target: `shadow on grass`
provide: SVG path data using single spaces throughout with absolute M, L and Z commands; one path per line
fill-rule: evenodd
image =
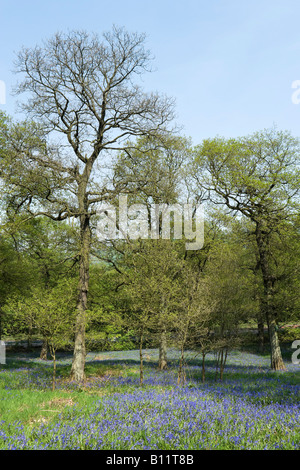
M 229 355 L 228 361 L 225 367 L 222 382 L 216 371 L 217 361 L 213 355 L 208 355 L 205 361 L 205 386 L 223 386 L 229 392 L 231 387 L 237 389 L 257 390 L 261 394 L 269 394 L 271 389 L 286 387 L 298 387 L 299 394 L 300 369 L 277 374 L 268 367 L 265 355 L 253 354 L 249 352 L 234 352 Z M 86 364 L 86 377 L 104 377 L 108 375 L 117 379 L 126 376 L 133 376 L 138 377 L 140 364 L 137 351 L 121 351 L 93 354 L 88 354 Z M 53 362 L 49 359 L 45 361 L 40 359 L 38 352 L 24 352 L 11 354 L 7 358 L 7 363 L 0 366 L 0 369 L 11 372 L 28 371 L 28 382 L 19 381 L 21 386 L 35 382 L 40 385 L 50 383 L 53 370 Z M 150 354 L 145 354 L 144 365 L 144 373 L 157 378 L 157 383 L 169 374 L 173 377 L 174 386 L 176 384 L 176 375 L 178 371 L 179 361 L 178 357 L 169 359 L 167 371 L 159 371 L 158 366 L 158 357 L 152 350 Z M 185 367 L 186 381 L 194 386 L 202 386 L 202 359 L 200 355 L 196 357 L 191 357 L 186 359 Z M 67 382 L 70 377 L 72 358 L 72 353 L 57 353 L 57 379 Z M 8 386 L 11 380 L 7 379 Z M 260 359 L 265 360 L 260 363 Z

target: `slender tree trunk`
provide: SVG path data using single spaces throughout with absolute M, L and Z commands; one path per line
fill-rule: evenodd
M 261 311 L 258 315 L 257 321 L 257 325 L 258 343 L 258 347 L 260 352 L 262 353 L 264 350 L 264 325 L 263 314 Z
M 30 325 L 28 329 L 27 338 L 27 346 L 28 350 L 30 350 L 32 346 L 32 326 Z
M 186 378 L 184 368 L 184 341 L 181 346 L 181 355 L 179 363 L 178 375 L 178 379 L 177 382 L 179 386 L 181 384 L 184 385 Z
M 185 362 L 184 357 L 184 353 L 187 340 L 187 336 L 190 322 L 188 321 L 184 326 L 181 333 L 182 333 L 182 338 L 180 342 L 181 346 L 181 355 L 179 364 L 178 377 L 178 384 L 179 386 L 181 382 L 183 386 L 184 385 L 186 381 Z
M 48 339 L 44 338 L 42 344 L 41 352 L 40 355 L 40 359 L 43 360 L 47 360 L 48 352 L 48 345 L 47 340 Z
M 55 389 L 56 383 L 56 356 L 55 351 L 51 354 L 53 354 L 53 370 L 52 387 L 52 391 L 56 390 Z
M 55 389 L 56 383 L 56 350 L 54 346 L 50 344 L 49 346 L 50 350 L 50 352 L 53 362 L 52 382 L 52 391 L 56 390 Z
M 264 293 L 263 306 L 269 331 L 271 355 L 271 368 L 274 370 L 285 370 L 285 366 L 282 357 L 281 350 L 276 329 L 276 321 L 273 303 L 273 278 L 272 278 L 268 261 L 268 235 L 263 236 L 261 224 L 257 222 L 256 231 L 256 238 L 260 260 L 260 264 L 264 286 Z
M 79 263 L 79 292 L 77 308 L 77 313 L 75 329 L 75 340 L 71 375 L 72 379 L 79 383 L 83 382 L 85 379 L 85 368 L 86 350 L 85 341 L 86 319 L 87 302 L 89 282 L 89 271 L 90 249 L 90 234 L 89 217 L 86 215 L 81 217 L 80 228 L 81 235 L 80 239 L 81 243 L 81 247 Z
M 216 382 L 218 377 L 218 373 L 220 358 L 220 351 L 218 350 L 216 354 L 216 365 L 215 378 Z
M 165 328 L 163 329 L 162 330 L 160 335 L 159 354 L 159 366 L 158 364 L 159 370 L 163 370 L 167 369 L 167 341 L 166 332 Z
M 223 376 L 225 365 L 227 360 L 228 350 L 229 349 L 225 348 L 225 354 L 223 348 L 222 350 L 221 359 L 220 370 L 220 378 L 221 382 L 223 380 Z
M 219 376 L 221 381 L 222 381 L 223 373 L 223 361 L 224 351 L 222 348 L 220 355 L 220 376 Z
M 205 381 L 205 359 L 206 353 L 204 352 L 202 352 L 202 383 L 206 382 Z
M 143 332 L 144 334 L 143 327 L 140 334 L 140 335 L 139 356 L 140 354 L 140 386 L 144 385 L 143 384 L 144 373 L 143 370 L 143 354 L 142 350 L 143 346 Z

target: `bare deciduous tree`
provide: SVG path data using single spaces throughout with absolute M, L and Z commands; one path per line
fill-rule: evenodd
M 72 370 L 72 376 L 77 381 L 84 381 L 85 349 L 85 315 L 88 297 L 90 252 L 92 231 L 91 218 L 95 213 L 95 205 L 109 196 L 110 192 L 121 188 L 108 188 L 107 183 L 103 182 L 101 172 L 111 151 L 125 149 L 129 138 L 167 132 L 167 126 L 173 119 L 174 104 L 172 99 L 153 93 L 145 93 L 135 80 L 140 75 L 149 69 L 151 58 L 150 53 L 145 48 L 145 38 L 144 34 L 128 33 L 122 28 L 113 27 L 112 32 L 103 34 L 103 39 L 83 31 L 77 31 L 66 34 L 59 33 L 39 47 L 20 50 L 15 69 L 25 77 L 16 88 L 16 92 L 30 94 L 23 107 L 33 119 L 42 124 L 43 129 L 50 135 L 57 136 L 55 152 L 48 144 L 47 151 L 26 153 L 26 158 L 33 160 L 40 170 L 44 169 L 60 178 L 60 188 L 49 185 L 45 188 L 43 201 L 48 203 L 47 209 L 39 212 L 59 220 L 74 217 L 79 221 L 80 232 L 79 243 L 79 284 L 78 309 Z

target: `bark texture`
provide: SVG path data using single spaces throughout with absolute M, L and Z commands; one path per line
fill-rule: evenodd
M 159 366 L 158 364 L 159 370 L 163 370 L 167 369 L 167 341 L 166 332 L 164 328 L 161 332 L 160 338 L 159 351 Z
M 273 285 L 275 281 L 274 277 L 272 276 L 268 258 L 268 234 L 263 233 L 263 229 L 260 223 L 257 223 L 256 232 L 256 239 L 260 260 L 260 264 L 264 287 L 263 309 L 265 314 L 266 320 L 268 326 L 271 355 L 271 368 L 274 370 L 285 370 L 285 366 L 283 361 L 277 333 L 276 316 L 273 301 Z

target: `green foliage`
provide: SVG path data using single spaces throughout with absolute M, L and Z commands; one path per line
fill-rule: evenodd
M 109 199 L 114 203 L 119 192 L 125 190 L 130 203 L 173 203 L 190 196 L 199 201 L 209 193 L 210 201 L 205 222 L 205 239 L 203 249 L 186 253 L 182 241 L 156 240 L 115 241 L 105 245 L 92 238 L 91 251 L 96 254 L 90 265 L 87 311 L 87 347 L 94 350 L 100 345 L 105 350 L 133 348 L 141 334 L 155 345 L 162 330 L 178 346 L 199 346 L 214 349 L 218 343 L 210 340 L 234 336 L 242 322 L 259 319 L 263 309 L 265 290 L 262 272 L 262 256 L 257 243 L 257 226 L 263 235 L 262 246 L 268 263 L 272 302 L 277 323 L 299 320 L 299 221 L 297 192 L 299 187 L 299 142 L 287 133 L 271 130 L 238 139 L 207 139 L 193 150 L 187 138 L 161 135 L 138 137 L 136 141 L 127 142 L 126 149 L 120 152 L 114 164 L 113 184 L 116 190 Z M 66 172 L 54 150 L 46 147 L 46 140 L 39 123 L 16 123 L 0 112 L 0 154 L 2 220 L 0 244 L 0 309 L 2 334 L 38 334 L 48 339 L 54 350 L 60 347 L 73 329 L 73 314 L 76 310 L 76 288 L 73 279 L 78 276 L 77 264 L 80 257 L 80 239 L 78 225 L 54 220 L 78 214 L 73 203 L 74 171 Z M 278 336 L 284 341 L 292 339 L 292 334 L 278 330 Z M 35 211 L 43 208 L 48 216 L 32 217 Z M 72 284 L 72 302 L 67 296 Z
M 15 297 L 8 300 L 4 310 L 11 312 L 13 316 L 16 316 L 19 322 L 25 325 L 29 325 L 36 329 L 48 343 L 54 351 L 72 337 L 75 311 L 76 307 L 76 291 L 74 287 L 74 281 L 63 280 L 52 288 L 48 288 L 32 287 L 30 296 L 22 298 Z
M 114 179 L 115 183 L 123 186 L 129 194 L 130 201 L 137 203 L 166 203 L 171 204 L 177 202 L 180 196 L 180 186 L 182 186 L 183 166 L 188 159 L 189 154 L 191 151 L 191 142 L 186 138 L 178 136 L 166 136 L 162 134 L 154 136 L 145 136 L 137 139 L 137 141 L 129 143 L 127 151 L 119 154 L 114 166 Z
M 300 327 L 299 325 L 296 325 L 292 326 L 288 326 L 279 328 L 278 334 L 281 342 L 284 343 L 291 345 L 293 341 L 298 340 L 300 340 Z
M 66 347 L 73 338 L 76 308 L 76 292 L 73 280 L 62 280 L 54 288 L 36 287 L 31 288 L 31 295 L 23 298 L 17 297 L 8 299 L 4 309 L 5 313 L 14 318 L 17 323 L 25 329 L 26 327 L 31 331 L 36 330 L 41 337 L 46 341 L 53 359 L 53 388 L 55 387 L 56 353 L 57 349 Z
M 212 197 L 216 199 L 221 197 L 226 199 L 228 207 L 236 209 L 254 220 L 261 218 L 265 221 L 279 222 L 287 210 L 295 207 L 296 201 L 295 196 L 299 189 L 299 181 L 300 175 L 298 166 L 299 150 L 299 141 L 288 133 L 271 129 L 238 139 L 223 139 L 219 138 L 206 140 L 196 150 L 197 154 L 195 164 L 198 169 L 203 171 L 203 186 L 207 189 L 214 187 L 216 192 Z
M 179 274 L 184 262 L 180 257 L 175 245 L 169 240 L 149 240 L 147 241 L 139 241 L 135 247 L 134 251 L 128 250 L 126 254 L 126 258 L 125 262 L 129 268 L 125 273 L 123 279 L 126 284 L 124 288 L 130 299 L 131 311 L 128 321 L 131 325 L 147 330 L 151 329 L 160 330 L 167 325 L 171 326 L 174 322 L 176 318 L 176 308 L 178 301 L 180 290 L 180 285 Z

